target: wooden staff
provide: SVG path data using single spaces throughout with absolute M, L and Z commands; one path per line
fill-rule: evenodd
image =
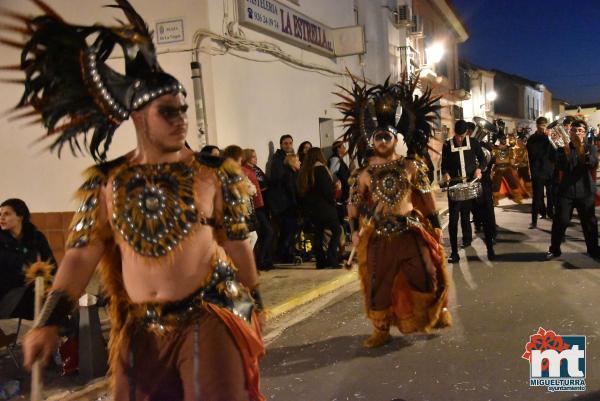
M 42 375 L 42 369 L 41 360 L 38 359 L 33 363 L 31 381 L 31 401 L 42 401 L 43 386 Z M 45 280 L 43 276 L 39 275 L 35 279 L 35 302 L 34 306 L 35 318 L 37 320 L 41 311 L 44 294 Z
M 353 245 L 351 252 L 347 260 L 344 264 L 344 268 L 347 270 L 351 270 L 355 253 L 356 253 L 356 246 Z M 364 228 L 369 225 L 373 217 L 371 217 L 365 221 L 365 223 L 360 229 L 358 233 L 359 238 L 361 237 L 364 231 Z

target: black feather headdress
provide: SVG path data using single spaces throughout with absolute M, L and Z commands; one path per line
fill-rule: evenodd
M 74 25 L 66 22 L 42 0 L 32 0 L 43 12 L 42 16 L 30 17 L 5 10 L 0 15 L 15 21 L 20 25 L 2 25 L 2 30 L 19 33 L 27 37 L 23 44 L 7 38 L 0 38 L 0 42 L 21 49 L 21 58 L 18 66 L 7 66 L 2 69 L 22 70 L 25 74 L 23 95 L 15 109 L 21 117 L 39 115 L 47 131 L 46 135 L 55 137 L 49 149 L 58 151 L 58 156 L 66 143 L 74 154 L 82 151 L 80 139 L 96 161 L 104 161 L 115 131 L 131 112 L 139 109 L 155 98 L 170 93 L 185 93 L 183 86 L 172 76 L 164 72 L 158 63 L 151 33 L 146 23 L 127 0 L 115 0 L 116 4 L 107 6 L 121 9 L 128 20 L 115 27 Z M 122 49 L 125 62 L 125 74 L 119 73 L 107 65 L 106 61 L 116 46 Z M 87 136 L 91 130 L 91 139 Z
M 381 85 L 368 86 L 367 83 L 360 84 L 357 79 L 351 75 L 353 86 L 351 90 L 339 86 L 343 92 L 335 93 L 343 99 L 335 105 L 343 114 L 342 122 L 345 129 L 343 140 L 348 143 L 350 157 L 362 165 L 366 162 L 367 150 L 374 134 L 383 130 L 388 131 L 395 135 L 402 134 L 409 156 L 423 156 L 427 150 L 429 141 L 432 137 L 432 124 L 440 107 L 437 103 L 440 97 L 432 96 L 431 89 L 427 88 L 419 95 L 415 94 L 419 80 L 419 74 L 408 77 L 404 74 L 402 80 L 390 85 L 389 78 Z M 399 112 L 402 114 L 397 118 Z

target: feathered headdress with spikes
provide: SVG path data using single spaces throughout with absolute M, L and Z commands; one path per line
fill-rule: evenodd
M 427 88 L 419 96 L 415 93 L 419 80 L 419 74 L 409 76 L 403 74 L 402 80 L 394 84 L 390 84 L 389 78 L 381 85 L 368 86 L 366 82 L 362 84 L 350 74 L 354 85 L 351 90 L 339 86 L 343 92 L 335 93 L 343 99 L 335 105 L 343 113 L 342 123 L 346 130 L 342 139 L 348 143 L 350 157 L 357 160 L 361 165 L 366 163 L 366 154 L 373 135 L 377 132 L 386 130 L 395 135 L 401 133 L 408 149 L 407 154 L 411 156 L 422 156 L 429 147 L 429 140 L 433 137 L 431 125 L 435 119 L 440 108 L 438 104 L 439 96 L 432 96 L 431 89 Z M 397 117 L 399 110 L 401 112 L 399 120 Z
M 2 30 L 26 35 L 26 41 L 22 43 L 3 37 L 0 42 L 21 49 L 21 60 L 17 66 L 5 66 L 5 70 L 22 70 L 25 74 L 25 79 L 17 82 L 24 84 L 24 93 L 14 111 L 19 113 L 18 117 L 39 115 L 47 131 L 46 136 L 56 137 L 49 148 L 58 151 L 59 156 L 64 145 L 68 144 L 73 154 L 82 151 L 80 139 L 96 161 L 104 161 L 115 131 L 131 112 L 139 109 L 154 99 L 165 94 L 185 93 L 183 86 L 172 76 L 164 72 L 158 63 L 151 33 L 146 23 L 127 0 L 115 0 L 116 4 L 107 6 L 122 9 L 128 22 L 117 21 L 121 24 L 115 27 L 73 25 L 66 22 L 42 0 L 32 0 L 43 12 L 42 16 L 30 17 L 6 10 L 1 11 L 0 15 L 16 21 L 20 25 L 1 25 Z M 120 74 L 105 63 L 116 45 L 122 48 L 125 61 L 125 74 Z M 88 131 L 93 131 L 89 139 Z

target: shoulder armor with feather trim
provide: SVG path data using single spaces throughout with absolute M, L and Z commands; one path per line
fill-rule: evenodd
M 84 174 L 86 178 L 83 184 L 76 193 L 75 197 L 80 201 L 80 205 L 76 211 L 71 223 L 69 230 L 69 235 L 66 243 L 67 248 L 78 248 L 83 247 L 96 240 L 103 241 L 110 237 L 111 233 L 110 226 L 108 220 L 101 222 L 99 218 L 100 206 L 100 197 L 103 186 L 107 183 L 109 174 L 116 168 L 124 164 L 126 160 L 125 156 L 114 160 L 98 164 L 88 168 Z
M 412 160 L 416 167 L 416 172 L 413 181 L 413 187 L 417 189 L 420 193 L 427 193 L 431 192 L 431 185 L 429 180 L 428 171 L 428 167 L 426 163 L 420 160 Z
M 247 223 L 249 218 L 250 212 L 247 206 L 249 198 L 248 187 L 244 180 L 244 176 L 239 166 L 231 160 L 225 159 L 217 169 L 217 174 L 222 186 L 224 219 L 223 224 L 228 240 L 245 240 L 248 236 L 249 232 Z

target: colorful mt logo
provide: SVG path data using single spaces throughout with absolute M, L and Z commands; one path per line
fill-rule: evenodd
M 586 337 L 579 335 L 561 336 L 550 330 L 546 331 L 544 328 L 540 327 L 537 333 L 531 336 L 525 347 L 525 352 L 522 357 L 530 362 L 530 386 L 546 386 L 550 392 L 559 391 L 585 391 L 586 387 L 585 379 L 586 365 Z

